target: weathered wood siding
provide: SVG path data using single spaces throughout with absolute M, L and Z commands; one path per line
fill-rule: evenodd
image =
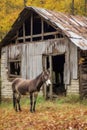
M 77 46 L 75 46 L 71 41 L 70 44 L 70 67 L 71 75 L 71 79 L 78 79 L 78 53 Z
M 79 94 L 79 84 L 78 71 L 78 55 L 77 46 L 75 46 L 71 41 L 69 45 L 70 51 L 69 56 L 70 60 L 69 58 L 70 63 L 69 61 L 70 69 L 70 83 L 71 84 L 67 85 L 67 94 Z
M 8 52 L 7 53 L 7 57 L 8 55 L 7 60 L 8 58 L 11 59 L 15 59 L 19 57 L 21 57 L 22 53 L 22 45 L 20 44 L 16 45 L 13 45 L 7 46 Z
M 60 55 L 60 53 L 64 53 L 68 50 L 65 49 L 67 49 L 66 45 L 67 47 L 67 43 L 62 40 L 52 40 L 54 41 L 39 42 L 35 43 L 23 44 L 22 47 L 22 67 L 21 65 L 22 69 L 21 71 L 22 73 L 22 77 L 25 78 L 31 79 L 36 77 L 43 69 L 42 66 L 43 68 L 42 61 L 42 55 L 45 54 L 52 54 L 54 50 L 54 46 L 55 47 Z
M 9 82 L 8 77 L 5 70 L 6 70 L 8 61 L 8 58 L 13 59 L 19 56 L 21 59 L 21 77 L 23 78 L 30 79 L 34 78 L 39 74 L 40 74 L 43 69 L 42 60 L 42 55 L 45 54 L 61 54 L 65 53 L 65 59 L 64 78 L 64 83 L 67 85 L 71 83 L 70 80 L 77 79 L 77 47 L 71 43 L 65 38 L 62 39 L 59 39 L 51 40 L 40 42 L 35 42 L 31 43 L 21 44 L 12 45 L 5 47 L 2 48 L 1 63 L 1 68 L 2 86 L 2 96 L 7 97 L 8 97 L 8 94 L 10 98 L 12 96 L 11 89 L 11 82 Z M 71 89 L 71 86 L 69 86 L 68 89 Z

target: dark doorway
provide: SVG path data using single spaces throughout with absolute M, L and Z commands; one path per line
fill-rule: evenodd
M 61 54 L 63 55 L 58 55 L 52 56 L 52 77 L 53 89 L 53 93 L 59 95 L 59 94 L 63 94 L 65 91 L 64 78 L 64 68 L 65 58 L 65 54 Z
M 45 87 L 44 92 L 45 98 L 50 98 L 55 97 L 59 95 L 63 95 L 66 94 L 64 82 L 64 68 L 65 58 L 65 54 L 62 54 L 58 55 L 43 55 L 43 69 L 48 69 L 50 70 L 51 78 L 52 85 L 48 87 Z

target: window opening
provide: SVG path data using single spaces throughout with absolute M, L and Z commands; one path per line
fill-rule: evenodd
M 58 33 L 57 35 L 56 33 L 56 38 L 63 38 L 63 34 Z
M 41 37 L 37 37 L 33 38 L 33 41 L 40 41 L 41 39 Z
M 41 19 L 42 18 L 38 17 L 38 15 L 34 15 L 33 20 L 33 35 L 37 34 L 41 34 Z
M 9 62 L 9 75 L 10 79 L 12 77 L 20 76 L 21 74 L 21 64 L 20 60 L 12 60 L 10 61 Z
M 51 26 L 52 25 L 47 24 L 44 20 L 44 32 L 53 32 L 57 30 L 55 29 Z
M 23 39 L 18 39 L 18 43 L 23 43 Z
M 30 35 L 31 29 L 31 23 L 29 17 L 27 20 L 26 18 L 25 25 L 25 36 L 26 36 Z
M 30 42 L 30 38 L 26 38 L 28 39 L 25 39 L 25 42 Z
M 23 37 L 23 28 L 22 26 L 19 30 L 18 37 Z
M 47 35 L 49 36 L 44 36 L 44 40 L 53 39 L 56 37 L 53 35 Z

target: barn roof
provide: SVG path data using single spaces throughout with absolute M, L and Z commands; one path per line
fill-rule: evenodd
M 4 38 L 1 43 L 1 46 L 6 46 L 4 45 L 9 44 L 9 42 L 16 34 L 16 32 L 22 24 L 26 18 L 32 10 L 42 17 L 47 21 L 54 25 L 57 28 L 55 29 L 59 29 L 60 28 L 65 35 L 77 46 L 81 49 L 83 50 L 87 50 L 87 17 L 81 16 L 76 16 L 64 14 L 60 12 L 56 12 L 49 10 L 41 8 L 33 7 L 25 7 L 13 25 L 11 29 L 8 33 Z

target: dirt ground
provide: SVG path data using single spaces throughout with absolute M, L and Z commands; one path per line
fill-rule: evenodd
M 44 102 L 37 104 L 36 108 L 36 112 L 34 113 L 30 113 L 29 110 L 29 106 L 27 105 L 23 105 L 22 108 L 22 112 L 15 112 L 12 107 L 13 106 L 9 107 L 9 103 L 7 107 L 5 106 L 0 107 L 0 130 L 87 130 L 87 106 L 80 104 L 66 104 L 68 103 L 62 104 L 58 104 L 55 102 L 45 101 L 47 102 Z

